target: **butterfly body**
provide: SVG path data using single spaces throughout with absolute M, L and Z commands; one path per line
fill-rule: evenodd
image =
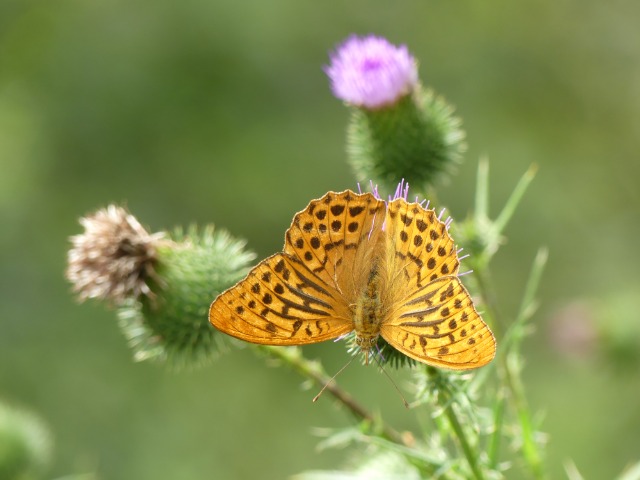
M 355 342 L 365 355 L 365 364 L 368 364 L 368 357 L 370 352 L 376 344 L 380 333 L 380 329 L 382 322 L 382 306 L 379 289 L 380 280 L 377 265 L 375 262 L 369 274 L 368 281 L 356 304 L 353 319 L 353 328 L 355 332 Z
M 286 234 L 283 252 L 273 255 L 257 265 L 246 278 L 217 297 L 210 307 L 210 321 L 218 329 L 232 336 L 254 343 L 274 345 L 300 345 L 334 339 L 355 331 L 355 342 L 364 353 L 366 362 L 379 336 L 405 355 L 427 364 L 455 369 L 476 368 L 489 362 L 495 354 L 495 339 L 475 309 L 468 293 L 457 277 L 459 262 L 455 245 L 448 233 L 447 225 L 438 219 L 434 211 L 400 197 L 387 203 L 368 193 L 360 195 L 348 190 L 340 193 L 331 192 L 309 204 L 306 209 L 296 214 Z

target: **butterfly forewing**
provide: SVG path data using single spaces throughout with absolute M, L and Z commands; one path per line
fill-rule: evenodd
M 369 274 L 371 258 L 376 254 L 380 228 L 385 216 L 384 203 L 370 194 L 357 194 L 349 190 L 339 193 L 329 192 L 322 198 L 312 201 L 306 209 L 295 216 L 291 226 L 286 235 L 284 252 L 298 259 L 322 281 L 336 289 L 348 304 L 354 303 Z
M 335 338 L 348 332 L 353 329 L 347 306 L 330 286 L 324 285 L 299 261 L 284 254 L 277 254 L 263 261 L 250 272 L 246 278 L 219 296 L 212 304 L 210 310 L 210 322 L 218 329 L 232 336 L 254 343 L 277 345 L 295 345 L 313 343 Z
M 430 282 L 415 293 L 410 300 L 395 311 L 395 316 L 386 320 L 381 326 L 381 334 L 392 346 L 408 356 L 424 363 L 455 369 L 466 369 L 480 367 L 491 361 L 495 354 L 495 341 L 493 335 L 475 309 L 468 293 L 457 277 L 443 276 Z

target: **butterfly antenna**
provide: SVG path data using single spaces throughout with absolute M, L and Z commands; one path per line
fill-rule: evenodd
M 329 385 L 334 381 L 336 377 L 350 365 L 355 357 L 354 355 L 343 367 L 339 369 L 337 373 L 333 375 L 329 381 L 327 381 L 318 394 L 314 397 L 312 401 L 315 403 Z
M 384 368 L 383 366 L 375 355 L 374 358 L 379 367 L 384 374 L 389 380 L 402 399 L 405 408 L 409 409 L 410 407 L 409 403 L 407 401 L 401 391 L 392 378 Z

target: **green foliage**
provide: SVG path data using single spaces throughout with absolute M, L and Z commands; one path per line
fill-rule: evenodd
M 32 413 L 9 406 L 3 402 L 0 402 L 0 479 L 15 480 L 32 480 L 43 478 L 45 468 L 50 464 L 52 444 L 49 430 L 42 420 Z
M 357 467 L 350 471 L 307 471 L 298 475 L 293 475 L 292 480 L 419 480 L 425 478 L 420 469 L 407 460 L 406 456 L 391 450 L 386 450 L 382 449 L 360 459 Z

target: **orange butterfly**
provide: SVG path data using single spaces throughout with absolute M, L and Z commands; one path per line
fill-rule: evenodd
M 417 203 L 410 203 L 401 195 L 387 203 L 370 193 L 358 194 L 347 190 L 340 193 L 330 192 L 309 204 L 306 209 L 296 214 L 285 236 L 284 250 L 262 261 L 244 279 L 218 296 L 210 307 L 209 320 L 217 329 L 234 337 L 257 344 L 276 345 L 302 345 L 337 338 L 355 330 L 355 342 L 364 353 L 366 362 L 380 335 L 393 347 L 409 357 L 429 365 L 461 370 L 482 367 L 495 357 L 496 344 L 493 335 L 474 307 L 471 297 L 458 278 L 459 262 L 456 248 L 445 224 L 434 213 Z

